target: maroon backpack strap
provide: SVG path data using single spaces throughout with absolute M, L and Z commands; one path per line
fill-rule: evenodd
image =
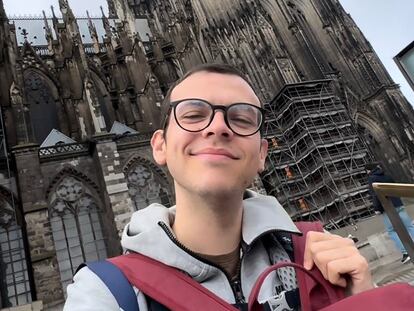
M 308 271 L 301 265 L 296 263 L 288 262 L 279 262 L 279 263 L 269 267 L 263 272 L 261 274 L 255 283 L 249 296 L 248 311 L 262 311 L 262 307 L 257 299 L 260 289 L 264 281 L 269 274 L 274 271 L 281 268 L 286 267 L 292 267 L 296 269 L 296 273 L 297 277 L 300 275 L 306 275 L 307 277 L 312 279 L 315 283 L 320 285 L 329 300 L 330 304 L 335 303 L 337 300 L 336 294 L 334 288 L 329 285 L 326 281 L 325 283 L 323 276 L 318 274 L 314 275 L 314 274 Z M 308 295 L 304 295 L 301 298 L 301 311 L 312 311 L 312 305 L 310 301 L 310 297 Z M 301 285 L 299 282 L 299 291 L 304 292 L 300 286 Z
M 309 296 L 312 306 L 312 310 L 318 310 L 332 303 L 332 299 L 328 299 L 322 286 L 316 282 L 302 273 L 297 274 L 297 279 L 299 284 L 301 301 Z M 296 226 L 303 233 L 302 237 L 293 233 L 292 238 L 294 252 L 294 262 L 300 265 L 303 265 L 307 231 L 312 231 L 323 232 L 323 227 L 320 221 L 316 222 L 295 222 Z M 315 264 L 311 270 L 313 275 L 317 275 L 319 280 L 325 283 L 325 287 L 328 286 L 333 288 L 336 296 L 336 301 L 342 300 L 345 296 L 344 288 L 339 287 L 332 284 L 325 279 Z
M 205 311 L 238 311 L 237 309 L 180 271 L 143 255 L 135 253 L 129 254 L 107 259 L 121 269 L 131 284 L 153 299 L 171 310 L 190 311 L 196 310 Z

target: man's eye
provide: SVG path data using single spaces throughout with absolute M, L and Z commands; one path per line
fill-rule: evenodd
M 193 119 L 204 118 L 204 116 L 200 114 L 187 114 L 181 117 L 184 119 Z
M 239 125 L 244 125 L 248 126 L 250 125 L 254 125 L 255 123 L 253 119 L 245 116 L 234 116 L 231 118 L 231 122 L 236 124 Z
M 194 112 L 189 112 L 181 115 L 180 118 L 180 120 L 188 122 L 194 122 L 204 120 L 209 116 L 205 114 L 205 113 L 193 111 Z

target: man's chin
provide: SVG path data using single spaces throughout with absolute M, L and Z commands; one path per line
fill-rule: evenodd
M 242 187 L 236 185 L 232 186 L 228 184 L 219 183 L 215 183 L 213 184 L 212 184 L 207 187 L 203 187 L 198 189 L 198 192 L 200 196 L 206 197 L 206 199 L 214 197 L 215 198 L 227 199 L 234 198 L 234 196 L 239 196 L 243 194 L 244 190 Z

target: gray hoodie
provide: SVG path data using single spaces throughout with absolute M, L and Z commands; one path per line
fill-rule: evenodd
M 153 204 L 133 214 L 130 222 L 124 229 L 121 242 L 124 249 L 140 253 L 180 270 L 184 271 L 202 285 L 231 304 L 236 303 L 235 294 L 227 276 L 221 269 L 198 259 L 178 244 L 169 225 L 173 223 L 175 212 L 175 207 L 167 208 L 159 204 Z M 265 249 L 262 241 L 262 237 L 272 232 L 300 233 L 290 217 L 274 197 L 260 195 L 248 190 L 248 198 L 243 201 L 242 245 L 240 279 L 241 289 L 246 302 L 257 278 L 267 267 L 275 262 L 280 257 L 278 253 L 285 252 L 280 245 Z M 103 282 L 91 271 L 86 267 L 80 270 L 73 278 L 74 282 L 67 287 L 67 299 L 64 307 L 64 311 L 101 310 L 116 310 L 120 309 L 115 299 Z M 275 296 L 277 288 L 283 287 L 283 282 L 279 279 L 278 274 L 274 273 L 264 282 L 259 294 L 259 301 L 263 302 Z M 140 290 L 135 288 L 140 311 L 148 310 L 146 298 Z

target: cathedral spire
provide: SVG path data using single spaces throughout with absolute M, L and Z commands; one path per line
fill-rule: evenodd
M 102 6 L 100 6 L 101 12 L 102 13 L 102 17 L 101 17 L 103 25 L 105 32 L 107 38 L 110 39 L 112 38 L 112 34 L 111 27 L 109 21 L 104 12 Z
M 60 10 L 62 14 L 63 19 L 65 23 L 70 23 L 74 21 L 76 19 L 71 8 L 70 7 L 68 0 L 59 0 L 59 4 Z
M 97 37 L 97 31 L 95 26 L 89 14 L 88 10 L 86 11 L 88 22 L 88 29 L 92 37 Z
M 96 28 L 94 23 L 93 23 L 88 11 L 86 11 L 88 20 L 88 29 L 92 39 L 95 53 L 99 53 L 100 50 L 99 45 L 99 40 Z
M 59 20 L 56 15 L 55 12 L 53 4 L 52 6 L 50 6 L 52 14 L 52 20 L 53 28 L 55 32 L 56 37 L 59 41 L 60 37 L 59 24 Z
M 0 0 L 0 20 L 3 21 L 7 20 L 7 15 L 5 11 L 4 6 L 3 0 Z
M 45 11 L 43 9 L 42 11 L 44 23 L 45 35 L 47 41 L 50 46 L 52 43 L 53 38 L 51 29 L 48 22 Z
M 59 22 L 57 17 L 56 16 L 53 5 L 51 5 L 50 9 L 51 7 L 52 17 L 53 24 L 55 27 L 58 23 Z
M 112 19 L 118 18 L 117 13 L 115 7 L 114 0 L 107 0 L 108 10 L 108 16 L 111 20 Z
M 82 40 L 78 24 L 75 16 L 73 13 L 72 9 L 70 8 L 68 0 L 59 0 L 59 6 L 65 26 L 65 27 L 75 46 L 82 46 Z M 81 50 L 81 54 L 85 52 L 84 51 L 82 47 Z

